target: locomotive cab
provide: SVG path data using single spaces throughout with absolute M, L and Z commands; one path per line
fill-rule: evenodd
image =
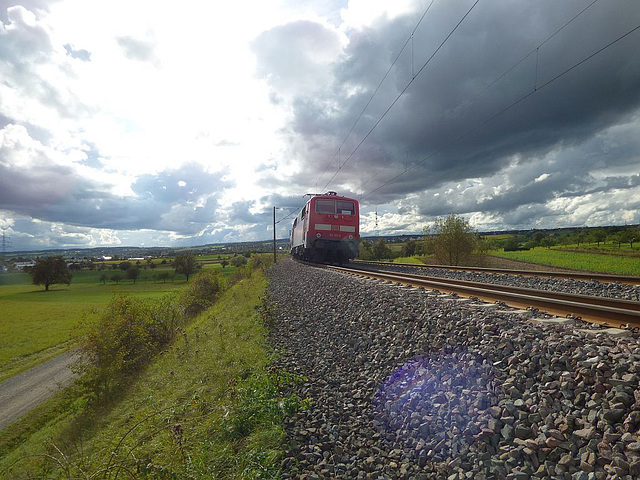
M 345 263 L 350 261 L 358 255 L 360 238 L 359 233 L 359 206 L 357 200 L 351 198 L 339 196 L 334 192 L 329 192 L 323 195 L 312 195 L 293 222 L 291 237 L 291 253 L 294 257 L 311 261 Z

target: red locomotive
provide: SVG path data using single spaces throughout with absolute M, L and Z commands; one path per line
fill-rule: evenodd
M 359 206 L 357 200 L 337 195 L 336 192 L 328 192 L 324 194 L 313 194 L 294 220 L 291 232 L 291 255 L 297 258 L 312 261 L 345 263 L 358 256 L 360 239 L 359 232 Z

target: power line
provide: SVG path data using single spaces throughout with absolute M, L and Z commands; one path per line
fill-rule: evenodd
M 402 47 L 369 99 L 351 127 L 338 149 L 331 159 L 329 163 L 318 179 L 315 184 L 317 186 L 319 181 L 328 170 L 336 156 L 336 155 L 340 155 L 340 151 L 353 131 L 359 121 L 386 79 L 400 57 L 406 48 L 409 42 L 413 42 L 413 36 L 419 26 L 435 1 L 436 0 L 431 0 L 431 1 Z M 413 50 L 412 52 L 412 62 L 413 60 Z M 338 160 L 339 169 L 341 168 Z M 412 76 L 414 76 L 412 67 Z
M 537 77 L 538 57 L 539 49 L 563 30 L 596 3 L 600 0 L 593 0 L 590 4 L 583 9 L 547 38 L 519 60 L 499 76 L 471 99 L 462 104 L 462 105 L 456 109 L 459 111 L 465 108 L 476 100 L 512 71 L 516 68 L 528 58 L 535 53 L 536 55 L 536 80 L 535 84 L 537 88 Z
M 420 161 L 414 164 L 406 170 L 397 175 L 360 198 L 360 202 L 385 186 L 392 183 L 409 171 L 450 147 L 480 128 L 487 124 L 541 90 L 599 54 L 636 31 L 640 29 L 640 24 L 619 37 L 573 65 L 535 89 L 526 94 L 506 107 L 456 138 L 438 150 L 430 154 Z
M 346 164 L 384 118 L 420 74 L 437 54 L 449 39 L 471 12 L 479 2 L 481 0 L 476 0 L 474 4 L 469 9 L 432 54 L 400 93 L 371 128 L 341 166 L 338 169 L 323 188 L 323 190 L 326 189 L 331 182 L 342 168 Z
M 276 225 L 280 223 L 290 217 L 298 211 L 302 207 L 276 207 L 280 209 L 289 208 L 294 209 L 294 210 L 284 217 L 276 222 L 275 221 Z

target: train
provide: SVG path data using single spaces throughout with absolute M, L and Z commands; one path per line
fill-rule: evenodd
M 290 253 L 295 258 L 313 262 L 345 264 L 349 262 L 359 254 L 360 239 L 359 230 L 359 205 L 357 200 L 339 195 L 335 192 L 331 191 L 324 194 L 309 194 L 309 199 L 293 221 L 290 241 L 291 249 Z

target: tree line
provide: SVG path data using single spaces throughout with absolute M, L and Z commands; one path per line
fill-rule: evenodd
M 510 235 L 505 238 L 495 239 L 488 235 L 480 235 L 464 218 L 457 215 L 450 215 L 445 218 L 437 218 L 432 226 L 424 227 L 422 240 L 410 240 L 404 243 L 400 251 L 394 252 L 383 238 L 375 242 L 363 240 L 360 247 L 360 260 L 377 260 L 418 255 L 434 257 L 440 264 L 463 265 L 472 254 L 485 254 L 492 250 L 504 249 L 505 251 L 528 250 L 532 248 L 575 245 L 577 249 L 593 243 L 598 247 L 607 242 L 620 248 L 626 243 L 633 249 L 635 243 L 640 241 L 640 227 L 607 227 L 562 231 L 534 231 Z
M 36 259 L 35 265 L 26 270 L 31 276 L 33 285 L 43 285 L 48 292 L 50 285 L 59 284 L 70 285 L 73 277 L 73 271 L 79 270 L 76 264 L 68 265 L 63 256 L 59 255 Z M 173 280 L 175 274 L 185 275 L 187 283 L 191 276 L 202 268 L 202 264 L 197 260 L 197 256 L 190 251 L 177 256 L 168 262 L 174 271 L 173 273 L 165 269 L 154 274 L 154 279 L 162 281 Z M 141 274 L 140 260 L 135 265 L 129 261 L 123 261 L 118 264 L 112 264 L 112 270 L 116 271 L 109 276 L 104 270 L 99 277 L 99 282 L 105 283 L 111 281 L 117 284 L 124 279 L 132 280 L 134 285 Z M 220 262 L 223 268 L 229 265 L 240 267 L 247 265 L 247 258 L 241 254 L 228 260 L 224 259 Z M 149 260 L 148 264 L 151 269 L 156 269 L 156 264 Z M 166 260 L 162 260 L 162 264 L 167 264 Z

